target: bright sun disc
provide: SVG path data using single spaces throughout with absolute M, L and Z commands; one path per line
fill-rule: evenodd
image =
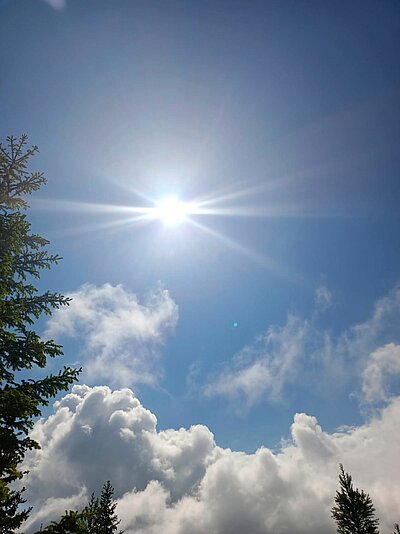
M 185 203 L 174 197 L 170 197 L 163 200 L 158 204 L 156 214 L 157 218 L 166 226 L 174 226 L 184 221 L 189 212 L 189 206 Z

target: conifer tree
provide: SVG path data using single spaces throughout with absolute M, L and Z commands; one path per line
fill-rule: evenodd
M 50 534 L 113 534 L 117 531 L 120 521 L 116 515 L 115 510 L 117 505 L 113 498 L 114 490 L 109 480 L 103 486 L 100 498 L 96 497 L 93 492 L 88 504 L 81 512 L 77 511 L 66 511 L 58 522 L 54 521 L 44 529 L 37 532 L 35 534 L 45 533 Z M 123 534 L 123 531 L 119 531 L 118 534 Z
M 41 528 L 36 534 L 44 533 L 47 534 L 90 534 L 93 532 L 87 528 L 86 515 L 84 512 L 78 512 L 69 510 L 64 513 L 59 522 L 53 521 L 44 529 Z
M 331 513 L 336 522 L 338 534 L 379 534 L 378 527 L 379 520 L 375 518 L 375 509 L 372 503 L 371 497 L 362 490 L 354 489 L 353 485 L 352 478 L 349 474 L 344 472 L 343 465 L 340 463 L 340 472 L 339 479 L 341 490 L 336 492 L 335 503 L 337 504 L 332 509 Z
M 19 140 L 14 137 L 8 137 L 6 146 L 0 145 L 0 533 L 8 534 L 16 530 L 28 516 L 29 509 L 20 509 L 24 501 L 22 494 L 23 490 L 14 489 L 13 484 L 24 475 L 20 468 L 20 464 L 29 449 L 39 448 L 39 444 L 28 436 L 35 419 L 41 415 L 41 410 L 60 390 L 67 390 L 72 383 L 77 380 L 78 370 L 66 367 L 56 375 L 50 374 L 41 378 L 32 378 L 30 371 L 34 368 L 45 368 L 48 359 L 62 354 L 62 348 L 52 340 L 43 340 L 34 329 L 35 323 L 42 314 L 49 315 L 53 309 L 68 304 L 68 299 L 57 293 L 46 291 L 40 294 L 34 285 L 34 280 L 39 278 L 42 270 L 50 268 L 59 261 L 60 256 L 49 254 L 47 250 L 48 240 L 31 232 L 31 226 L 23 212 L 28 206 L 24 197 L 39 189 L 46 182 L 42 172 L 28 172 L 28 161 L 38 150 L 36 146 L 27 149 L 27 138 L 25 134 Z
M 88 532 L 93 533 L 97 532 L 99 513 L 99 498 L 95 497 L 95 493 L 92 493 L 91 497 L 87 505 L 84 510 L 86 517 L 85 519 Z
M 115 512 L 117 504 L 113 499 L 114 489 L 108 480 L 104 485 L 97 505 L 96 524 L 95 532 L 99 534 L 112 534 L 117 531 L 120 521 Z

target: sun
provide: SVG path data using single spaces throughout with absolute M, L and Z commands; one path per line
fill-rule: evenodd
M 175 226 L 181 223 L 185 220 L 187 216 L 190 212 L 190 205 L 186 203 L 181 201 L 176 197 L 167 197 L 158 202 L 155 211 L 156 218 L 160 220 L 165 226 Z

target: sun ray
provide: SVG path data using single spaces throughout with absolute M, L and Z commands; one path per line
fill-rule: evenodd
M 247 256 L 260 265 L 265 267 L 272 268 L 273 266 L 273 262 L 264 256 L 259 254 L 217 231 L 191 218 L 188 218 L 189 222 L 194 226 L 204 232 L 222 242 L 227 246 L 235 251 Z
M 87 214 L 91 213 L 114 214 L 122 213 L 135 214 L 133 213 L 142 214 L 146 214 L 150 213 L 155 209 L 152 207 L 139 207 L 119 205 L 73 201 L 51 199 L 42 197 L 37 199 L 32 199 L 31 207 L 47 211 L 51 211 L 78 212 Z
M 58 237 L 80 235 L 88 234 L 103 231 L 119 231 L 125 227 L 136 227 L 148 222 L 147 216 L 139 216 L 135 217 L 126 217 L 93 223 L 91 224 L 83 224 L 78 226 L 74 226 L 51 232 L 51 237 Z
M 193 226 L 220 241 L 225 245 L 235 251 L 247 257 L 261 267 L 265 268 L 299 286 L 308 286 L 307 282 L 297 274 L 282 264 L 265 255 L 260 254 L 215 230 L 189 217 L 188 220 Z
M 299 207 L 294 203 L 271 202 L 262 204 L 249 202 L 245 205 L 237 201 L 248 198 L 263 190 L 265 186 L 255 186 L 240 190 L 211 195 L 188 202 L 181 200 L 176 196 L 172 196 L 156 199 L 148 198 L 148 205 L 141 206 L 69 201 L 45 198 L 37 199 L 33 204 L 34 208 L 49 211 L 77 213 L 98 218 L 102 216 L 102 220 L 89 224 L 85 222 L 81 226 L 64 231 L 64 235 L 105 231 L 110 232 L 121 232 L 129 228 L 137 228 L 142 225 L 159 222 L 169 231 L 173 231 L 176 225 L 186 223 L 214 238 L 236 252 L 248 258 L 259 266 L 268 270 L 298 285 L 303 286 L 307 284 L 299 275 L 270 257 L 259 253 L 215 230 L 201 221 L 208 217 L 279 217 L 306 216 L 299 212 Z

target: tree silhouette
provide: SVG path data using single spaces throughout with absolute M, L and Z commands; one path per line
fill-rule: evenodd
M 35 534 L 45 533 L 50 534 L 112 534 L 117 531 L 120 521 L 116 515 L 115 510 L 117 505 L 113 498 L 114 490 L 109 480 L 103 486 L 100 498 L 96 497 L 93 492 L 86 507 L 81 512 L 75 511 L 66 511 L 58 522 L 54 521 L 44 529 L 37 532 Z M 122 530 L 117 534 L 123 534 Z
M 336 522 L 338 534 L 379 534 L 377 528 L 379 521 L 375 517 L 375 509 L 372 503 L 371 497 L 362 490 L 354 489 L 353 485 L 352 478 L 349 474 L 344 472 L 343 465 L 340 463 L 340 472 L 339 479 L 341 490 L 336 492 L 335 503 L 337 504 L 332 509 L 331 513 Z
M 59 522 L 53 521 L 44 529 L 41 528 L 36 534 L 44 533 L 49 534 L 89 534 L 93 531 L 88 530 L 86 519 L 86 514 L 82 512 L 70 511 L 66 511 L 64 515 L 61 518 Z
M 39 379 L 33 379 L 29 373 L 33 367 L 45 368 L 47 359 L 62 355 L 62 348 L 51 340 L 43 340 L 33 329 L 34 322 L 43 314 L 50 315 L 53 309 L 68 304 L 68 299 L 57 293 L 47 291 L 40 295 L 32 282 L 40 276 L 42 269 L 48 269 L 59 261 L 59 256 L 49 254 L 46 249 L 48 241 L 31 232 L 31 226 L 23 212 L 28 206 L 23 196 L 38 190 L 46 182 L 43 173 L 30 173 L 27 169 L 29 159 L 38 151 L 37 147 L 26 149 L 27 139 L 25 135 L 18 140 L 13 137 L 7 137 L 7 146 L 0 145 L 0 533 L 8 534 L 16 530 L 28 516 L 30 509 L 21 509 L 23 489 L 15 489 L 12 485 L 25 474 L 18 467 L 29 449 L 40 448 L 39 444 L 28 436 L 35 418 L 41 415 L 41 407 L 46 405 L 59 391 L 68 389 L 71 383 L 77 380 L 78 370 L 66 367 L 56 375 L 51 374 Z
M 99 511 L 99 499 L 95 495 L 95 493 L 92 493 L 91 497 L 87 505 L 84 510 L 84 513 L 86 513 L 85 522 L 88 532 L 97 532 L 97 528 Z
M 87 509 L 89 513 L 93 511 L 94 520 L 93 525 L 93 533 L 98 534 L 112 534 L 117 531 L 120 521 L 116 515 L 115 510 L 117 505 L 113 498 L 114 489 L 109 481 L 107 481 L 102 488 L 100 499 L 96 501 L 93 494 Z

